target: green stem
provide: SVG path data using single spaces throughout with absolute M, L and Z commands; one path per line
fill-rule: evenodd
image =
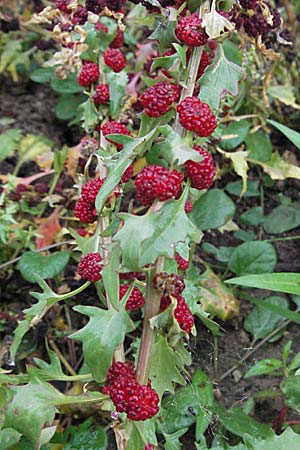
M 150 319 L 159 314 L 161 293 L 154 288 L 152 281 L 155 274 L 160 272 L 163 270 L 164 262 L 164 257 L 159 257 L 155 265 L 155 269 L 151 271 L 148 275 L 144 315 L 143 328 L 140 348 L 137 366 L 136 377 L 137 382 L 141 384 L 147 384 L 149 376 L 152 349 L 154 344 L 155 336 L 155 330 L 151 326 Z
M 273 238 L 265 240 L 263 241 L 266 242 L 270 242 L 285 241 L 296 240 L 300 239 L 300 238 L 299 234 L 298 236 L 293 236 L 278 238 Z

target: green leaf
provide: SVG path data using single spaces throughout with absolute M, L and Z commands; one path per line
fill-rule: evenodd
M 84 88 L 79 85 L 77 81 L 77 77 L 76 73 L 72 74 L 69 73 L 66 79 L 60 79 L 55 76 L 51 78 L 51 88 L 57 92 L 61 94 L 74 94 L 79 92 L 83 92 Z
M 233 284 L 237 284 L 242 286 L 251 287 L 262 289 L 266 289 L 274 291 L 300 295 L 300 273 L 286 273 L 273 273 L 272 274 L 266 273 L 258 275 L 250 275 L 231 279 L 226 281 L 226 283 Z
M 222 125 L 221 129 L 222 131 L 222 136 L 220 144 L 219 144 L 222 149 L 227 150 L 231 150 L 239 146 L 245 139 L 248 133 L 250 127 L 250 123 L 246 120 L 237 121 L 231 122 L 229 126 Z
M 160 43 L 160 47 L 164 49 L 168 49 L 175 40 L 175 31 L 177 24 L 177 23 L 171 15 L 170 16 L 170 21 L 168 17 L 164 16 L 163 20 L 160 20 L 152 33 L 148 38 L 149 39 L 156 40 Z
M 220 45 L 218 54 L 214 61 L 214 63 L 207 67 L 201 79 L 200 100 L 209 104 L 211 108 L 218 109 L 220 104 L 221 97 L 228 93 L 234 96 L 238 95 L 238 83 L 243 77 L 245 72 L 241 67 L 233 63 L 226 58 L 222 46 Z
M 273 120 L 267 120 L 267 122 L 274 126 L 276 128 L 284 134 L 299 150 L 300 148 L 300 133 L 293 130 Z
M 18 443 L 21 437 L 21 434 L 15 430 L 11 428 L 6 428 L 0 431 L 0 446 L 1 450 L 7 450 L 11 449 L 14 445 Z
M 71 442 L 63 446 L 64 450 L 107 450 L 107 437 L 104 429 L 97 425 L 96 431 L 78 431 L 75 435 Z
M 291 178 L 300 179 L 300 168 L 297 166 L 286 161 L 281 157 L 279 153 L 274 152 L 271 157 L 267 162 L 263 162 L 255 160 L 249 158 L 248 160 L 253 163 L 260 165 L 267 174 L 274 180 L 283 180 L 287 178 Z
M 259 422 L 255 420 L 251 417 L 243 412 L 240 408 L 236 407 L 229 410 L 225 410 L 221 405 L 215 403 L 214 411 L 218 416 L 220 422 L 227 430 L 236 435 L 242 437 L 246 434 L 257 438 L 266 439 L 266 438 L 274 435 L 272 428 L 268 425 Z
M 160 335 L 154 346 L 151 361 L 151 368 L 150 377 L 153 387 L 161 399 L 163 394 L 167 391 L 174 394 L 174 383 L 184 385 L 185 381 L 180 372 L 181 366 L 181 359 L 177 352 L 169 346 L 165 336 Z
M 258 130 L 258 131 L 252 134 L 248 134 L 245 140 L 247 151 L 248 149 L 248 157 L 259 161 L 264 162 L 268 161 L 271 157 L 272 151 L 272 143 L 270 137 L 267 133 L 262 130 Z
M 34 160 L 37 156 L 50 151 L 52 146 L 55 144 L 50 140 L 41 135 L 28 134 L 21 139 L 20 144 L 18 151 L 19 151 L 19 155 L 18 166 L 19 166 L 24 162 L 30 160 Z
M 94 128 L 98 121 L 98 114 L 94 103 L 90 97 L 86 101 L 80 104 L 79 108 L 78 108 L 82 115 L 81 118 L 82 122 L 82 126 L 85 130 L 87 133 L 90 129 L 94 129 Z
M 10 129 L 0 135 L 0 161 L 2 161 L 6 158 L 13 155 L 16 150 L 17 150 L 19 141 L 20 141 L 22 133 L 22 131 L 18 129 Z
M 294 202 L 288 205 L 281 205 L 273 209 L 271 213 L 267 216 L 264 222 L 264 229 L 267 233 L 272 234 L 280 234 L 298 227 L 300 224 L 300 201 Z
M 83 345 L 83 350 L 85 361 L 90 369 L 96 381 L 103 382 L 106 377 L 108 369 L 112 362 L 113 354 L 119 345 L 123 342 L 126 332 L 132 330 L 132 326 L 128 314 L 124 311 L 118 312 L 114 310 L 104 310 L 97 307 L 79 305 L 73 308 L 76 312 L 89 316 L 90 320 L 85 327 L 69 336 L 70 338 L 82 341 Z
M 205 31 L 211 39 L 215 39 L 219 37 L 224 31 L 231 31 L 235 28 L 232 22 L 231 22 L 225 17 L 217 12 L 215 8 L 215 3 L 212 4 L 210 11 L 205 13 L 202 18 L 202 24 L 201 26 L 205 27 Z
M 224 156 L 227 158 L 231 159 L 233 166 L 234 171 L 240 176 L 242 177 L 243 182 L 242 186 L 242 190 L 240 194 L 242 196 L 247 190 L 247 175 L 248 169 L 247 156 L 247 152 L 241 151 L 238 151 L 234 152 L 223 152 Z
M 180 165 L 184 164 L 188 160 L 192 160 L 198 162 L 202 160 L 201 156 L 198 152 L 193 149 L 187 139 L 185 139 L 180 136 L 168 125 L 159 127 L 159 132 L 165 136 L 166 140 L 157 144 L 160 150 L 160 155 L 171 165 Z
M 120 112 L 121 102 L 124 98 L 126 94 L 126 88 L 128 81 L 128 75 L 123 71 L 118 73 L 110 72 L 106 74 L 106 80 L 110 87 L 110 114 L 113 120 L 118 116 Z
M 282 362 L 278 359 L 273 358 L 269 358 L 260 361 L 249 369 L 244 376 L 244 378 L 249 378 L 253 376 L 258 376 L 262 375 L 269 374 L 281 368 L 282 368 Z
M 253 241 L 256 239 L 256 235 L 254 231 L 250 230 L 249 231 L 241 230 L 241 229 L 234 232 L 234 237 L 245 242 L 249 241 Z
M 50 363 L 38 358 L 34 358 L 34 361 L 38 367 L 38 369 L 34 369 L 36 374 L 38 374 L 38 378 L 44 381 L 60 380 L 64 381 L 66 379 L 66 375 L 62 372 L 61 363 L 59 358 L 55 352 L 48 348 L 47 344 L 47 352 L 50 359 Z
M 270 334 L 277 327 L 278 323 L 282 320 L 282 316 L 277 313 L 265 308 L 264 305 L 271 305 L 280 307 L 287 310 L 288 308 L 288 303 L 286 299 L 282 297 L 275 296 L 271 296 L 263 300 L 258 300 L 257 306 L 255 306 L 249 314 L 244 322 L 244 326 L 245 330 L 249 332 L 254 336 L 255 340 L 264 338 Z
M 300 443 L 300 438 L 299 434 L 295 433 L 291 428 L 287 428 L 282 434 L 278 435 L 274 435 L 267 437 L 263 440 L 259 440 L 253 436 L 245 436 L 244 439 L 248 449 L 251 450 L 265 450 L 269 449 L 280 450 L 287 450 L 285 449 L 294 450 L 298 450 Z
M 295 375 L 297 376 L 291 376 L 287 378 L 288 379 L 282 381 L 281 385 L 281 389 L 286 396 L 287 397 L 286 402 L 290 407 L 298 412 L 300 411 L 300 375 Z
M 275 266 L 277 258 L 276 257 L 276 253 L 273 247 L 270 243 L 261 241 L 251 241 L 249 242 L 245 242 L 238 246 L 233 253 L 228 265 L 229 269 L 233 272 L 239 275 L 253 274 L 257 274 L 262 273 L 271 272 Z
M 33 81 L 37 83 L 46 83 L 50 82 L 53 76 L 55 76 L 53 72 L 53 68 L 51 67 L 41 67 L 30 73 L 29 78 Z
M 39 253 L 30 251 L 23 253 L 19 262 L 18 267 L 24 279 L 31 282 L 36 282 L 35 274 L 38 274 L 42 279 L 51 278 L 55 277 L 62 272 L 68 263 L 70 256 L 70 251 L 65 251 L 55 252 L 49 255 L 44 256 Z
M 56 105 L 55 109 L 55 113 L 57 117 L 61 120 L 69 120 L 75 117 L 77 113 L 77 109 L 80 104 L 81 104 L 83 100 L 83 96 L 81 96 L 70 94 L 65 94 L 60 97 Z
M 231 199 L 221 190 L 217 189 L 211 189 L 203 195 L 194 203 L 192 212 L 188 215 L 198 228 L 204 231 L 206 230 L 218 228 L 226 224 L 233 216 L 235 212 L 235 206 Z
M 259 300 L 253 297 L 246 295 L 245 294 L 245 298 L 258 306 L 261 306 L 266 309 L 280 316 L 296 323 L 300 323 L 300 314 L 296 312 L 292 311 L 288 309 L 288 305 L 283 300 L 281 297 L 281 304 L 279 305 L 268 301 L 262 302 Z
M 289 84 L 287 84 L 283 85 L 269 86 L 268 90 L 268 94 L 274 98 L 278 99 L 278 100 L 286 105 L 291 106 L 296 109 L 300 109 L 300 107 L 296 102 L 295 94 L 294 91 L 293 86 Z
M 118 309 L 119 293 L 119 279 L 118 270 L 120 266 L 120 247 L 116 243 L 111 246 L 109 253 L 108 261 L 106 263 L 103 267 L 102 272 L 102 278 L 107 298 L 115 309 Z
M 159 210 L 154 212 L 150 210 L 143 216 L 139 216 L 123 213 L 119 215 L 124 222 L 123 228 L 115 235 L 115 240 L 119 240 L 122 250 L 123 264 L 130 270 L 136 270 L 149 263 L 154 263 L 158 256 L 174 257 L 175 246 L 177 242 L 183 242 L 189 239 L 196 242 L 200 241 L 202 234 L 189 219 L 184 211 L 184 207 L 188 191 L 187 188 L 179 200 L 172 200 L 163 204 Z M 135 236 L 134 241 L 131 236 Z
M 243 224 L 250 226 L 254 226 L 259 225 L 263 223 L 265 219 L 263 213 L 263 208 L 259 206 L 248 209 L 245 213 L 241 214 L 240 219 Z
M 260 196 L 259 187 L 259 181 L 249 180 L 247 182 L 247 188 L 246 192 L 243 193 L 243 197 L 256 197 Z M 242 181 L 234 181 L 236 182 L 231 182 L 226 185 L 225 189 L 229 194 L 240 197 L 242 194 L 243 185 Z

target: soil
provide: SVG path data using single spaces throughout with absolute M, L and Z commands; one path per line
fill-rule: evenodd
M 230 368 L 237 364 L 251 346 L 251 336 L 243 330 L 243 321 L 253 306 L 245 300 L 241 299 L 241 313 L 238 318 L 221 324 L 223 335 L 217 339 L 218 352 L 217 369 L 215 359 L 215 344 L 211 333 L 198 321 L 198 336 L 190 340 L 190 347 L 193 357 L 192 371 L 199 367 L 215 381 L 216 396 L 226 408 L 243 405 L 248 399 L 262 390 L 278 387 L 280 379 L 272 377 L 259 377 L 246 380 L 241 376 L 255 362 L 264 358 L 281 356 L 283 345 L 289 340 L 293 341 L 292 352 L 296 354 L 300 333 L 299 327 L 293 323 L 287 326 L 282 338 L 275 343 L 265 343 L 232 374 L 217 382 Z M 24 133 L 40 133 L 53 140 L 60 148 L 63 144 L 72 145 L 77 144 L 79 134 L 77 130 L 69 130 L 67 124 L 56 119 L 54 110 L 57 99 L 55 94 L 43 86 L 29 82 L 15 86 L 6 80 L 2 87 L 0 110 L 0 124 L 4 118 L 14 119 L 10 127 L 23 129 Z M 15 319 L 23 309 L 30 306 L 33 300 L 29 293 L 37 288 L 25 281 L 17 270 L 1 271 L 2 280 L 0 288 L 1 312 L 9 312 L 11 316 L 0 336 L 3 346 L 9 346 L 16 323 Z M 69 328 L 67 323 L 57 324 L 63 314 L 64 306 L 57 306 L 47 315 L 46 320 L 37 327 L 26 340 L 20 364 L 32 361 L 35 356 L 43 357 L 44 337 L 54 325 L 62 333 Z M 300 272 L 300 247 L 295 240 L 274 243 L 278 259 L 275 271 Z M 265 208 L 267 213 L 278 204 L 277 193 L 281 192 L 293 200 L 299 200 L 300 181 L 288 179 L 274 183 L 272 187 L 265 190 Z M 262 399 L 256 401 L 254 416 L 261 421 L 270 423 L 275 420 L 284 405 L 284 399 L 280 397 L 276 399 Z M 242 243 L 227 232 L 212 231 L 205 233 L 203 241 L 219 246 L 233 246 Z M 239 215 L 257 203 L 257 198 L 235 198 L 237 210 L 235 221 L 243 228 L 239 220 Z M 72 289 L 76 288 L 79 283 L 75 275 L 75 262 L 63 277 L 62 283 Z M 192 450 L 194 446 L 193 428 L 182 439 L 182 449 Z M 71 352 L 71 356 L 76 364 L 77 356 L 65 337 L 58 341 L 63 353 Z M 94 287 L 90 287 L 80 298 L 80 303 L 93 304 L 95 297 Z M 203 259 L 206 263 L 214 265 L 216 261 L 204 252 L 200 244 L 197 248 L 197 256 Z M 235 178 L 229 173 L 215 184 L 221 189 Z M 295 151 L 288 142 L 281 137 L 280 145 L 291 152 Z M 78 316 L 71 316 L 73 330 L 83 325 L 78 323 Z M 109 432 L 109 450 L 115 449 L 113 433 Z M 33 175 L 28 165 L 22 168 L 22 176 Z M 14 160 L 8 160 L 5 168 L 6 172 L 13 169 Z M 281 237 L 299 235 L 299 229 L 282 235 Z M 253 168 L 253 178 L 262 178 L 262 173 Z M 261 296 L 261 291 L 251 290 L 250 295 Z M 261 239 L 267 239 L 271 237 L 262 232 Z M 269 292 L 263 291 L 263 297 L 268 296 Z M 76 304 L 76 298 L 69 303 Z M 274 141 L 279 139 L 276 133 Z M 254 231 L 263 231 L 253 227 Z

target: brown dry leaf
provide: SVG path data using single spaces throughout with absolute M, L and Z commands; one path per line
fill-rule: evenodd
M 77 171 L 78 163 L 80 155 L 80 145 L 77 145 L 77 146 L 70 148 L 68 152 L 66 161 L 65 163 L 68 174 L 72 177 L 74 181 L 78 181 Z
M 41 170 L 48 171 L 50 170 L 53 164 L 54 159 L 54 155 L 53 151 L 49 151 L 37 156 L 36 158 L 36 162 Z
M 208 268 L 203 275 L 201 275 L 199 284 L 200 288 L 200 302 L 202 305 L 204 310 L 212 315 L 217 317 L 224 321 L 239 315 L 239 303 L 232 292 L 210 268 Z
M 59 218 L 60 208 L 56 208 L 52 214 L 49 217 L 41 219 L 36 219 L 37 224 L 39 225 L 37 231 L 40 236 L 36 240 L 36 248 L 38 249 L 49 246 L 53 243 L 56 236 L 61 230 L 61 226 L 59 222 Z

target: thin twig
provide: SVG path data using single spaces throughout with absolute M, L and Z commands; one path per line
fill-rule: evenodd
M 49 344 L 57 355 L 64 366 L 72 376 L 76 376 L 77 375 L 73 368 L 72 367 L 60 351 L 59 349 L 54 342 L 55 341 L 49 340 Z

